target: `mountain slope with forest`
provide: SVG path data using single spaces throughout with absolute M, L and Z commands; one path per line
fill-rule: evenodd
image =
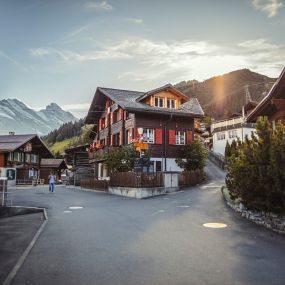
M 242 107 L 246 102 L 246 86 L 248 86 L 248 90 L 251 96 L 252 101 L 260 102 L 269 91 L 276 80 L 276 78 L 271 78 L 251 71 L 247 69 L 242 69 L 219 76 L 213 77 L 202 82 L 196 81 L 198 80 L 183 81 L 175 85 L 176 88 L 190 97 L 197 97 L 205 113 L 216 119 L 220 119 L 241 111 Z

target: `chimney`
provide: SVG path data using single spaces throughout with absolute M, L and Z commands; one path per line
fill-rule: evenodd
M 9 135 L 13 136 L 14 134 L 15 136 L 15 132 L 11 131 L 10 130 Z

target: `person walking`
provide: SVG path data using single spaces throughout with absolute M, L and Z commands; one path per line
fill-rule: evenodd
M 53 173 L 51 173 L 48 178 L 49 184 L 49 190 L 50 192 L 54 192 L 55 184 L 55 175 L 54 177 Z

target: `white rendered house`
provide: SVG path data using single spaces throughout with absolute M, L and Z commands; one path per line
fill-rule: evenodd
M 213 140 L 213 152 L 215 153 L 224 155 L 227 141 L 231 144 L 233 140 L 237 140 L 239 138 L 240 141 L 245 141 L 246 134 L 250 139 L 252 132 L 255 132 L 255 123 L 246 123 L 245 116 L 240 116 L 238 117 L 232 118 L 215 122 L 211 124 L 211 129 Z

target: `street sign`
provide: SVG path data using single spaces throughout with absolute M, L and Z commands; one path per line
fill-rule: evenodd
M 137 142 L 138 143 L 134 143 L 134 147 L 135 146 L 137 151 L 148 150 L 148 144 L 147 143 L 143 143 Z

